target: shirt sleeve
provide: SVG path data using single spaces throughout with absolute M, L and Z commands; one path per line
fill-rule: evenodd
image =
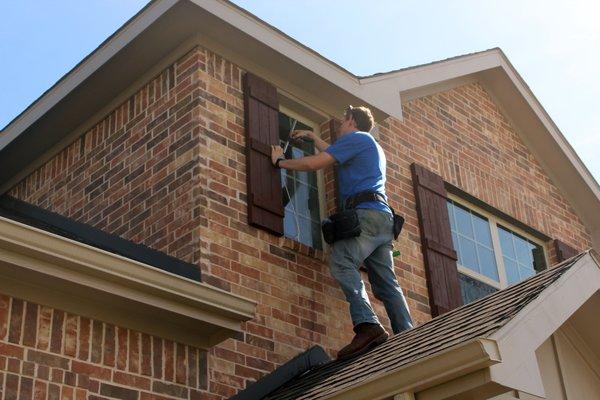
M 344 164 L 366 148 L 368 146 L 368 142 L 359 136 L 353 134 L 349 134 L 340 138 L 333 144 L 328 147 L 325 151 L 335 158 L 339 164 Z

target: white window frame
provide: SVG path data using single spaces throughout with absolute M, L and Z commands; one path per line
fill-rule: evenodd
M 508 287 L 508 283 L 503 258 L 498 231 L 498 225 L 499 225 L 515 233 L 540 246 L 543 250 L 545 265 L 548 266 L 548 253 L 546 243 L 508 222 L 462 198 L 450 193 L 447 194 L 448 199 L 488 219 L 492 241 L 492 245 L 498 271 L 499 283 L 490 278 L 461 265 L 457 262 L 457 268 L 460 273 L 500 290 Z
M 289 108 L 280 104 L 279 108 L 279 112 L 283 113 L 312 128 L 314 133 L 319 137 L 321 137 L 321 130 L 319 124 L 309 119 Z M 324 172 L 323 169 L 316 171 L 318 196 L 319 202 L 319 210 L 321 219 L 325 218 L 326 212 L 325 185 Z M 321 237 L 322 247 L 321 251 L 325 251 L 327 245 Z M 315 154 L 319 154 L 319 150 L 315 147 Z M 293 237 L 284 236 L 287 238 L 294 240 L 296 239 Z M 312 247 L 304 243 L 302 244 Z

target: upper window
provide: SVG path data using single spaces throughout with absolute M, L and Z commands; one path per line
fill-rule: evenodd
M 458 269 L 463 303 L 466 304 L 493 292 L 523 280 L 545 268 L 545 257 L 542 242 L 530 236 L 492 215 L 476 207 L 456 198 L 451 198 L 447 203 L 453 243 L 458 256 Z
M 285 212 L 284 219 L 284 235 L 316 249 L 322 249 L 321 223 L 320 178 L 318 172 L 302 171 L 295 171 L 282 169 L 281 175 L 282 181 L 284 208 Z M 298 120 L 298 116 L 294 115 L 291 111 L 285 110 L 279 112 L 279 136 L 281 147 L 287 147 L 285 153 L 286 158 L 298 158 L 315 154 L 315 143 L 299 140 L 288 141 L 292 130 L 316 130 L 311 126 Z

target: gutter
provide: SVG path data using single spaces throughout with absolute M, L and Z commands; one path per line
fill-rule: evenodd
M 496 341 L 483 338 L 471 340 L 445 351 L 416 361 L 386 374 L 378 376 L 368 381 L 323 398 L 327 400 L 340 400 L 344 399 L 363 400 L 373 400 L 386 399 L 395 395 L 407 392 L 417 392 L 443 383 L 501 362 L 500 353 Z

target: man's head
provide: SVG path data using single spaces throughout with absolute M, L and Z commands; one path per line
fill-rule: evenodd
M 354 107 L 350 105 L 345 109 L 344 118 L 339 128 L 339 134 L 343 135 L 350 132 L 359 131 L 370 132 L 374 125 L 374 120 L 369 108 L 363 106 L 359 107 Z

